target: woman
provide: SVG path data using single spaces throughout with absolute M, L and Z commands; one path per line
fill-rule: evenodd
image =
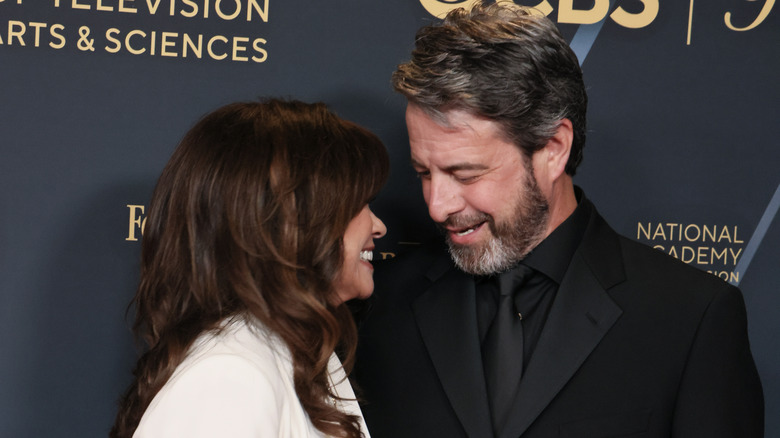
M 323 105 L 271 100 L 259 103 L 234 103 L 206 116 L 187 133 L 163 171 L 152 197 L 142 245 L 141 280 L 134 302 L 137 315 L 133 331 L 149 345 L 134 369 L 135 380 L 122 399 L 111 437 L 239 437 L 368 436 L 366 428 L 345 373 L 351 369 L 356 341 L 356 330 L 344 301 L 369 296 L 373 290 L 371 258 L 374 238 L 384 236 L 386 229 L 366 205 L 382 187 L 388 174 L 388 155 L 378 138 L 361 127 L 332 115 Z M 334 351 L 344 358 L 343 368 Z

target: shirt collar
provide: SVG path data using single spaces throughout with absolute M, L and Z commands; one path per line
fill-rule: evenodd
M 592 205 L 588 202 L 581 202 L 585 199 L 582 190 L 575 186 L 575 194 L 578 204 L 574 211 L 539 244 L 533 250 L 522 262 L 533 269 L 542 273 L 560 285 L 576 250 L 584 234 L 591 213 Z

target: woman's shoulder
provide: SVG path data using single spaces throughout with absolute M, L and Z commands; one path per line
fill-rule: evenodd
M 179 436 L 258 436 L 257 431 L 276 431 L 290 411 L 289 403 L 298 403 L 292 383 L 291 369 L 287 370 L 279 350 L 278 341 L 258 327 L 243 321 L 228 321 L 218 330 L 201 335 L 169 380 L 158 393 L 146 411 L 139 427 L 139 436 L 144 436 L 144 431 L 156 435 L 166 435 L 162 431 L 174 429 Z
M 213 358 L 227 355 L 237 356 L 262 367 L 270 363 L 277 362 L 279 358 L 285 358 L 289 357 L 288 349 L 278 336 L 274 334 L 259 321 L 250 317 L 236 317 L 224 321 L 215 329 L 200 335 L 193 344 L 182 365 L 185 366 Z

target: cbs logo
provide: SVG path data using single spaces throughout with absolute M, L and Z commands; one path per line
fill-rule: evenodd
M 592 9 L 574 9 L 574 0 L 560 0 L 558 6 L 558 23 L 592 24 L 602 21 L 607 15 L 619 25 L 629 28 L 641 28 L 650 24 L 657 17 L 659 10 L 659 0 L 638 0 L 644 8 L 639 12 L 628 12 L 619 6 L 613 12 L 609 14 L 610 0 L 595 0 Z M 470 9 L 480 0 L 419 0 L 428 13 L 438 18 L 443 18 L 449 12 L 458 8 Z M 532 8 L 540 14 L 547 16 L 555 10 L 548 0 L 541 0 L 537 5 L 527 7 Z M 498 0 L 497 3 L 515 3 L 511 0 Z

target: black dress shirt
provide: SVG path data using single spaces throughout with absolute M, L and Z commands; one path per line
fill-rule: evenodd
M 521 263 L 533 269 L 534 273 L 515 294 L 515 301 L 523 319 L 523 369 L 526 369 L 565 273 L 583 236 L 592 207 L 590 203 L 578 203 L 575 211 L 532 251 Z M 493 276 L 485 276 L 476 279 L 477 318 L 480 342 L 484 341 L 487 332 L 496 314 L 499 291 L 497 278 Z M 516 267 L 498 275 L 514 277 Z M 577 192 L 579 202 L 581 193 Z

